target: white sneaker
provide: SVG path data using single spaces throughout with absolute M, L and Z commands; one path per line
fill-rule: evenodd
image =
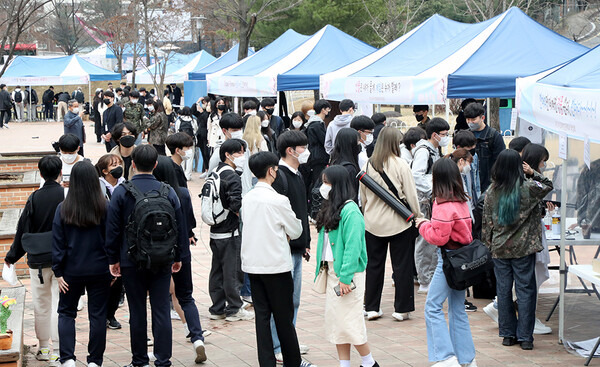
M 204 328 L 202 335 L 202 336 L 206 338 L 207 337 L 211 335 L 212 333 L 212 331 L 205 329 Z
M 281 365 L 283 365 L 283 357 L 282 353 L 277 353 L 275 354 L 276 364 Z
M 548 334 L 552 333 L 552 329 L 544 324 L 537 318 L 535 320 L 535 325 L 534 329 L 533 334 Z
M 483 308 L 484 313 L 488 315 L 497 325 L 498 323 L 498 311 L 494 306 L 494 302 L 491 302 Z
M 393 318 L 398 321 L 402 321 L 407 320 L 410 318 L 410 314 L 409 312 L 405 313 L 400 313 L 394 312 L 392 315 Z
M 78 303 L 77 307 L 77 311 L 81 311 L 84 307 L 84 304 L 83 297 L 80 297 Z
M 421 284 L 420 283 L 419 288 L 417 293 L 422 294 L 427 294 L 429 289 L 429 284 Z
M 461 367 L 461 365 L 459 364 L 457 359 L 456 356 L 453 356 L 443 361 L 440 361 L 434 364 L 432 367 Z
M 171 310 L 170 312 L 170 316 L 171 320 L 181 320 L 180 316 L 178 314 L 175 310 Z
M 244 309 L 240 308 L 237 313 L 234 314 L 226 317 L 225 320 L 230 322 L 246 320 L 250 320 L 254 319 L 254 313 L 248 311 Z
M 473 361 L 467 364 L 463 364 L 462 366 L 465 367 L 477 367 L 477 364 L 475 359 L 473 359 Z
M 147 354 L 150 362 L 152 362 L 156 361 L 156 357 L 153 352 L 149 351 Z
M 317 365 L 315 365 L 307 361 L 302 360 L 299 366 L 300 367 L 317 367 Z
M 380 311 L 367 311 L 366 314 L 367 320 L 375 320 L 383 316 L 383 314 L 382 310 L 378 310 Z
M 48 348 L 40 348 L 37 352 L 35 358 L 40 361 L 49 361 L 50 357 L 50 349 Z
M 91 363 L 88 363 L 88 367 L 103 367 L 101 366 L 100 366 L 93 362 L 89 362 Z
M 53 352 L 50 356 L 49 361 L 49 366 L 52 367 L 56 367 L 61 366 L 61 364 L 59 360 L 59 355 L 54 353 Z M 74 363 L 70 366 L 75 367 L 75 363 L 76 362 L 72 361 Z
M 243 296 L 241 297 L 242 301 L 243 301 L 247 303 L 252 304 L 253 302 L 252 297 L 250 296 Z
M 70 360 L 67 360 L 63 363 L 59 365 L 62 367 L 76 367 L 75 361 L 72 359 L 68 359 Z
M 210 314 L 209 318 L 212 320 L 221 320 L 226 318 L 226 315 L 224 314 Z
M 300 344 L 299 346 L 300 354 L 303 355 L 307 354 L 309 352 L 310 348 L 308 346 Z
M 199 177 L 201 179 L 205 179 L 207 177 L 207 173 L 209 172 L 204 172 L 200 174 Z
M 252 306 L 252 304 L 248 302 L 244 301 L 243 302 L 241 308 L 243 309 L 247 309 Z
M 196 353 L 195 363 L 198 364 L 206 361 L 207 360 L 204 343 L 200 340 L 196 340 L 193 345 L 194 345 L 194 349 Z

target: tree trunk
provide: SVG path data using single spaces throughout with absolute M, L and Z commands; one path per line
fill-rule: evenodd
M 148 19 L 147 0 L 142 2 L 143 6 L 144 24 L 144 38 L 145 42 L 146 66 L 150 66 L 150 43 L 149 38 Z
M 491 98 L 489 99 L 490 107 L 489 105 L 490 116 L 488 116 L 488 121 L 489 125 L 498 131 L 500 131 L 500 127 L 499 112 L 500 99 L 498 98 Z
M 245 22 L 240 21 L 239 40 L 238 61 L 243 59 L 247 57 L 248 53 L 249 37 L 248 35 L 249 25 Z
M 314 97 L 315 102 L 320 99 L 321 99 L 320 94 L 320 90 L 318 89 L 314 90 L 313 89 Z

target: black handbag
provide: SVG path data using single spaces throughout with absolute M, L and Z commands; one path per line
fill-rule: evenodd
M 35 194 L 34 192 L 31 196 L 29 208 L 25 215 L 27 215 L 27 220 L 25 224 L 23 233 L 21 237 L 21 243 L 23 248 L 27 254 L 28 262 L 31 267 L 38 267 L 47 266 L 52 264 L 52 249 L 53 235 L 51 231 L 36 233 L 31 233 L 31 216 L 33 212 L 33 198 Z
M 443 270 L 449 287 L 456 290 L 463 290 L 480 282 L 484 279 L 487 271 L 493 268 L 493 263 L 491 254 L 488 248 L 480 240 L 476 239 L 468 245 L 455 250 L 448 251 L 442 247 L 441 251 L 443 262 Z

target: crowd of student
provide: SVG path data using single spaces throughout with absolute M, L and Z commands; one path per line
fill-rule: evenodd
M 415 310 L 415 284 L 419 284 L 418 292 L 427 294 L 425 313 L 429 359 L 436 366 L 476 366 L 475 349 L 466 312 L 476 310 L 462 292 L 449 287 L 442 269 L 442 251 L 456 250 L 480 238 L 491 250 L 495 267 L 486 280 L 496 284 L 491 290 L 498 298 L 483 310 L 497 320 L 503 346 L 518 344 L 525 350 L 533 349 L 533 332 L 550 332 L 535 317 L 538 287 L 546 278 L 548 259 L 542 227 L 545 205 L 542 199 L 552 190 L 552 182 L 541 174 L 550 155 L 544 147 L 516 137 L 507 151 L 501 135 L 485 123 L 485 107 L 474 101 L 462 104 L 463 127 L 450 136 L 450 125 L 442 118 L 429 118 L 427 105 L 413 107 L 418 124 L 404 133 L 387 125 L 385 114 L 357 115 L 352 100 L 340 101 L 338 115 L 331 117 L 332 105 L 326 100 L 315 101 L 311 113 L 295 112 L 287 123 L 274 113 L 275 100 L 245 101 L 243 116 L 230 111 L 227 99 L 202 97 L 191 108 L 183 107 L 175 119 L 164 103 L 144 91 L 129 90 L 123 108 L 116 105 L 113 91 L 97 91 L 93 108 L 99 141 L 104 140 L 108 152 L 94 165 L 82 157 L 84 137 L 77 122 L 67 126 L 78 114 L 76 101 L 69 101 L 64 134 L 57 143 L 61 155 L 43 157 L 38 164 L 44 185 L 30 197 L 21 217 L 15 241 L 4 261 L 12 265 L 27 252 L 24 234 L 51 234 L 52 256 L 41 260 L 29 256 L 39 360 L 50 360 L 52 365 L 74 366 L 75 320 L 82 291 L 87 292 L 90 324 L 88 366 L 101 366 L 108 328 L 121 327 L 114 316 L 124 287 L 130 314 L 131 365 L 136 367 L 149 365 L 146 310 L 147 295 L 151 304 L 155 366 L 170 366 L 172 338 L 169 298 L 181 315 L 199 364 L 207 359 L 203 331 L 193 295 L 190 245 L 194 245 L 196 221 L 187 185 L 194 161 L 203 156 L 202 220 L 209 225 L 212 260 L 208 288 L 212 304 L 208 310 L 210 320 L 238 321 L 255 319 L 259 365 L 312 366 L 300 356 L 310 349 L 299 343 L 295 328 L 301 296 L 302 263 L 316 257 L 315 290 L 325 294 L 324 322 L 327 340 L 336 346 L 340 367 L 350 367 L 350 348 L 354 344 L 364 367 L 379 366 L 371 354 L 365 321 L 382 318 L 381 301 L 388 247 L 390 252 L 394 285 L 394 321 L 407 321 Z M 408 222 L 359 179 L 364 172 L 414 213 L 415 222 Z M 315 223 L 319 238 L 311 242 L 310 223 Z M 449 326 L 441 306 L 448 300 Z M 441 150 L 452 145 L 455 149 L 444 157 Z M 513 285 L 519 310 L 517 318 L 513 296 Z

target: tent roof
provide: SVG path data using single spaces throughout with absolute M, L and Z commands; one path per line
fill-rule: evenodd
M 596 47 L 556 70 L 538 81 L 538 83 L 547 84 L 565 87 L 588 89 L 600 89 L 600 45 Z
M 63 85 L 86 84 L 91 81 L 121 80 L 120 75 L 94 65 L 77 55 L 49 58 L 25 56 L 17 56 L 11 63 L 0 80 L 8 85 L 48 85 L 50 84 Z
M 333 26 L 327 25 L 302 45 L 299 49 L 308 48 L 301 51 L 305 55 L 297 65 L 293 66 L 298 60 L 300 51 L 295 51 L 296 54 L 292 54 L 280 61 L 282 73 L 277 76 L 277 90 L 281 91 L 290 90 L 310 90 L 319 89 L 319 75 L 338 69 L 373 52 L 375 48 L 345 33 Z M 288 71 L 284 70 L 292 66 Z M 323 62 L 324 58 L 328 62 Z
M 209 64 L 201 67 L 198 67 L 189 72 L 189 80 L 206 80 L 206 74 L 213 73 L 235 64 L 238 60 L 238 56 L 239 44 L 237 44 L 228 51 L 220 57 Z M 254 55 L 254 50 L 248 49 L 248 56 Z
M 170 57 L 166 65 L 164 82 L 166 83 L 181 82 L 187 80 L 188 72 L 199 65 L 207 65 L 216 59 L 204 50 L 203 50 L 190 54 L 182 54 L 176 53 Z M 153 82 L 152 75 L 159 73 L 161 65 L 160 63 L 155 63 L 146 68 L 139 69 L 136 72 L 136 83 L 143 84 L 152 84 Z M 132 77 L 132 73 L 128 73 L 128 81 L 131 81 Z
M 464 63 L 454 72 L 448 76 L 448 98 L 489 97 L 506 98 L 515 97 L 515 78 L 535 74 L 568 61 L 586 52 L 588 48 L 558 34 L 532 19 L 519 9 L 514 7 L 501 15 L 502 19 L 490 35 Z
M 252 55 L 228 67 L 217 72 L 206 75 L 208 86 L 208 92 L 223 95 L 245 95 L 252 96 L 261 95 L 256 91 L 254 76 L 268 68 L 283 58 L 307 40 L 309 36 L 299 34 L 291 29 L 289 29 L 271 43 Z M 237 76 L 243 76 L 248 78 L 234 78 Z

